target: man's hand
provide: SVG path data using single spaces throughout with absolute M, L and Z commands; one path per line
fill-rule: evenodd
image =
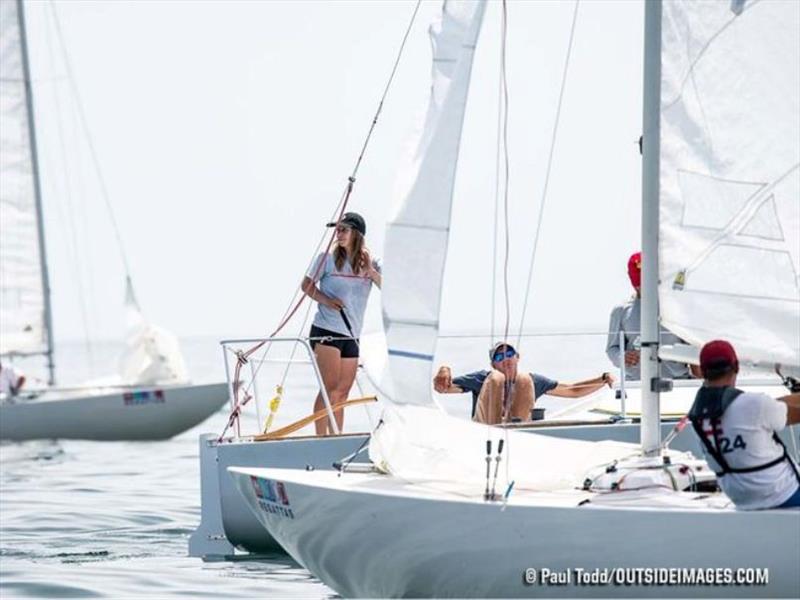
M 433 380 L 434 390 L 439 393 L 446 393 L 452 385 L 452 377 L 450 368 L 447 366 L 441 366 Z
M 614 382 L 615 384 L 615 379 L 611 373 L 607 372 L 605 372 L 601 377 L 602 381 L 610 388 L 613 388 Z
M 639 364 L 640 359 L 640 355 L 639 351 L 635 350 L 630 350 L 625 352 L 625 366 L 635 366 Z

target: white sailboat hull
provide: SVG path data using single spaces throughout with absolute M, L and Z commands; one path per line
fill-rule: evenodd
M 579 506 L 580 491 L 512 497 L 507 507 L 482 501 L 479 489 L 468 496 L 429 491 L 418 485 L 406 485 L 386 476 L 279 470 L 281 469 L 230 469 L 250 508 L 271 534 L 301 564 L 344 597 L 642 597 L 800 597 L 800 511 L 782 510 L 745 512 L 719 508 L 657 507 L 651 508 Z M 769 580 L 763 585 L 666 585 L 635 583 L 637 569 L 720 569 L 712 577 L 740 576 L 738 569 L 763 569 Z M 611 577 L 613 583 L 592 585 L 579 583 L 577 568 Z M 570 579 L 559 585 L 548 585 L 540 580 L 545 568 Z M 528 586 L 524 580 L 526 569 L 535 568 L 538 581 Z M 272 502 L 264 490 L 277 490 Z M 613 584 L 630 578 L 634 584 Z
M 189 549 L 190 556 L 231 555 L 235 547 L 247 552 L 283 552 L 281 545 L 263 529 L 245 503 L 228 472 L 228 467 L 261 467 L 327 470 L 332 469 L 334 463 L 366 446 L 369 436 L 365 432 L 340 436 L 291 438 L 258 442 L 250 440 L 217 442 L 218 435 L 210 434 L 200 436 L 199 449 L 201 481 L 201 521 L 190 540 Z M 598 441 L 608 439 L 627 442 L 637 442 L 639 433 L 637 425 L 619 423 L 537 428 L 535 432 L 558 437 Z M 678 436 L 672 447 L 681 450 L 700 451 L 693 435 Z M 367 453 L 363 452 L 352 460 L 356 463 L 368 461 Z M 665 436 L 672 427 L 673 423 L 664 423 L 663 430 Z
M 170 438 L 200 423 L 220 408 L 228 400 L 227 385 L 223 383 L 201 385 L 171 385 L 121 389 L 89 389 L 67 392 L 49 391 L 32 400 L 0 403 L 0 439 L 15 441 L 38 439 L 131 440 L 160 440 Z
M 232 555 L 235 548 L 248 552 L 276 552 L 284 551 L 276 540 L 262 528 L 238 491 L 233 480 L 227 471 L 229 467 L 259 467 L 326 470 L 333 468 L 333 464 L 368 444 L 368 433 L 341 436 L 292 438 L 257 442 L 250 440 L 217 442 L 217 434 L 201 435 L 199 442 L 201 485 L 201 521 L 190 540 L 189 549 L 190 556 Z M 631 423 L 598 424 L 538 427 L 530 431 L 555 437 L 589 441 L 613 440 L 621 442 L 636 443 L 639 438 L 639 425 Z M 692 431 L 686 430 L 669 444 L 672 449 L 691 452 L 697 456 L 703 454 L 699 442 Z M 787 427 L 780 435 L 791 452 L 797 459 L 797 433 Z M 666 437 L 674 426 L 674 422 L 662 422 L 662 437 Z M 363 452 L 352 460 L 356 463 L 368 461 L 367 453 Z

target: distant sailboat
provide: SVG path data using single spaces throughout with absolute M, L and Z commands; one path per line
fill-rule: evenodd
M 128 333 L 119 375 L 79 387 L 59 388 L 55 386 L 53 323 L 41 197 L 36 132 L 23 3 L 18 0 L 0 2 L 0 120 L 0 351 L 4 363 L 16 357 L 45 356 L 47 361 L 48 387 L 40 390 L 29 384 L 19 398 L 5 398 L 0 401 L 0 440 L 22 440 L 44 438 L 71 438 L 105 440 L 162 439 L 171 437 L 199 423 L 221 407 L 227 398 L 226 384 L 189 385 L 177 341 L 173 335 L 147 322 L 140 312 L 129 275 L 127 279 L 126 305 L 128 313 Z
M 649 1 L 645 3 L 645 99 L 643 177 L 643 382 L 641 449 L 628 445 L 561 440 L 488 428 L 450 418 L 435 407 L 430 396 L 430 369 L 436 338 L 440 269 L 435 263 L 424 287 L 404 279 L 403 261 L 412 247 L 444 261 L 442 245 L 407 244 L 391 236 L 446 237 L 450 196 L 425 192 L 425 186 L 441 185 L 441 175 L 416 168 L 408 194 L 390 226 L 384 258 L 384 299 L 394 406 L 387 407 L 368 447 L 376 472 L 341 473 L 230 467 L 241 493 L 269 534 L 314 575 L 345 597 L 704 596 L 800 596 L 800 512 L 789 510 L 737 511 L 723 494 L 714 492 L 714 477 L 702 460 L 663 448 L 659 425 L 658 300 L 665 323 L 695 345 L 716 337 L 731 337 L 751 362 L 800 368 L 799 320 L 800 184 L 800 4 L 789 2 L 727 0 L 697 3 Z M 448 1 L 434 33 L 434 88 L 443 107 L 453 110 L 446 92 L 466 86 L 485 3 Z M 604 586 L 573 584 L 549 587 L 536 577 L 546 568 L 552 573 L 602 572 Z M 429 122 L 423 141 L 456 132 L 446 119 Z M 489 467 L 496 459 L 502 484 L 489 494 Z M 509 447 L 504 456 L 483 450 L 487 436 Z M 760 569 L 760 581 L 738 579 L 748 570 Z M 435 153 L 428 164 L 450 164 L 447 157 Z M 443 145 L 431 143 L 426 149 L 441 153 Z M 419 296 L 402 301 L 409 289 Z M 673 571 L 682 585 L 671 585 Z M 710 571 L 715 585 L 704 579 Z

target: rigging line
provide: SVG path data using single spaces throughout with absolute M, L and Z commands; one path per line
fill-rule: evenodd
M 75 211 L 73 207 L 72 180 L 70 175 L 73 171 L 70 167 L 66 150 L 64 125 L 62 117 L 67 112 L 62 106 L 57 84 L 51 86 L 53 101 L 55 107 L 57 139 L 60 156 L 60 169 L 53 169 L 54 174 L 59 171 L 63 179 L 64 193 L 67 211 L 67 217 L 66 221 L 69 234 L 69 246 L 72 257 L 72 267 L 77 288 L 77 293 L 84 339 L 89 364 L 93 370 L 96 366 L 93 346 L 91 340 L 89 321 L 83 274 L 81 268 L 80 251 L 77 228 L 74 217 L 77 212 L 81 213 L 86 211 Z M 52 41 L 52 35 L 46 35 L 48 54 L 51 66 L 55 72 L 56 61 Z M 45 19 L 46 25 L 49 34 L 51 25 L 50 19 Z
M 422 0 L 418 0 L 404 35 L 390 74 L 371 124 L 359 155 L 351 175 L 351 180 L 355 180 L 358 171 L 382 109 L 389 90 L 394 78 L 405 47 L 406 43 L 420 7 Z
M 245 352 L 245 357 L 249 357 L 283 329 L 305 300 L 306 294 L 302 291 L 301 287 L 297 287 L 278 325 L 272 333 Z M 338 212 L 340 217 L 346 207 L 353 184 L 352 181 L 349 181 L 338 203 L 334 215 Z M 320 254 L 320 250 L 327 236 L 327 231 L 323 230 L 323 233 L 308 263 L 307 272 Z M 325 253 L 327 253 L 333 241 L 335 233 L 331 233 Z M 322 266 L 324 261 L 320 261 L 315 272 L 315 277 Z
M 574 38 L 580 0 L 576 0 L 574 8 L 566 57 L 563 70 L 555 121 L 553 129 L 540 207 L 533 242 L 533 246 L 526 286 L 525 298 L 523 304 L 519 330 L 518 343 L 525 323 L 525 317 L 529 300 L 534 266 L 547 195 L 554 151 L 562 106 L 566 82 Z
M 228 429 L 235 421 L 238 428 L 238 416 L 244 403 L 240 402 L 239 395 L 241 388 L 238 383 L 243 363 L 242 360 L 246 361 L 250 356 L 266 345 L 262 359 L 254 371 L 253 379 L 245 387 L 244 391 L 246 399 L 250 391 L 272 345 L 271 338 L 275 336 L 289 321 L 300 307 L 307 296 L 302 290 L 296 289 L 288 308 L 277 328 L 268 337 L 241 354 L 234 369 L 234 404 L 230 414 L 228 423 L 225 427 L 219 439 L 223 438 Z M 337 206 L 340 218 L 346 207 L 353 188 L 353 180 L 350 179 Z M 319 260 L 312 280 L 318 275 L 324 264 L 324 260 Z M 330 236 L 325 252 L 328 252 L 335 236 L 335 231 Z M 317 251 L 321 247 L 327 234 L 323 233 L 317 247 Z M 295 300 L 301 291 L 302 294 L 295 304 Z M 314 257 L 309 264 L 313 264 Z
M 381 112 L 398 67 L 409 35 L 416 18 L 422 0 L 418 0 L 404 35 L 394 63 L 366 137 L 347 185 L 344 194 L 337 207 L 341 206 L 341 210 L 339 210 L 339 218 L 343 212 L 352 191 L 355 179 Z M 291 308 L 297 295 L 296 293 L 291 302 L 278 329 L 269 337 L 273 337 L 286 323 L 298 308 L 303 299 L 301 296 L 300 303 L 292 309 Z M 253 351 L 262 346 L 264 342 L 252 349 Z M 328 247 L 329 249 L 334 236 L 332 235 Z
M 491 299 L 490 339 L 494 339 L 496 335 L 495 319 L 496 311 L 496 287 L 498 243 L 498 230 L 500 195 L 500 161 L 501 133 L 503 109 L 502 106 L 502 74 L 498 73 L 497 105 L 496 144 L 495 169 L 493 239 Z
M 344 197 L 339 204 L 341 208 L 339 217 L 340 219 L 348 202 L 359 169 L 389 90 L 395 75 L 407 41 L 422 0 L 418 0 L 410 20 L 399 49 L 390 74 L 371 124 L 352 173 L 348 180 Z M 306 296 L 304 292 L 292 309 L 291 307 L 297 296 L 297 291 L 291 301 L 288 309 L 278 327 L 269 337 L 273 337 L 285 326 L 302 304 Z M 249 356 L 263 346 L 267 341 L 262 341 L 249 350 L 244 354 L 245 358 Z M 238 381 L 238 377 L 241 369 L 241 361 L 237 361 L 234 381 Z M 238 392 L 238 386 L 236 386 L 234 394 L 236 398 L 234 412 L 239 409 Z M 336 234 L 332 234 L 328 244 L 329 249 Z M 229 427 L 226 426 L 221 438 Z
M 343 213 L 351 194 L 357 173 L 376 125 L 392 82 L 396 73 L 407 40 L 422 1 L 418 0 L 400 46 L 390 74 L 368 132 L 345 190 L 344 194 L 337 207 L 341 206 L 339 217 Z M 287 323 L 299 308 L 305 299 L 305 293 L 300 297 L 296 304 L 292 307 L 297 297 L 296 291 L 284 316 L 277 328 L 269 337 L 276 335 Z M 267 343 L 262 341 L 249 350 L 245 355 L 247 357 Z M 331 235 L 328 245 L 329 250 L 335 235 Z M 237 377 L 240 369 L 238 362 L 235 373 Z
M 64 62 L 67 72 L 67 78 L 75 98 L 80 122 L 84 133 L 92 162 L 98 181 L 101 192 L 118 245 L 118 249 L 126 276 L 130 281 L 131 277 L 130 269 L 121 234 L 109 195 L 107 186 L 100 165 L 81 97 L 76 81 L 69 54 L 54 1 L 50 0 L 49 5 L 55 25 L 58 40 L 62 50 Z
M 507 34 L 507 1 L 503 0 L 502 5 L 501 36 L 501 78 L 503 94 L 503 133 L 504 169 L 504 211 L 505 241 L 503 274 L 505 301 L 505 319 L 503 340 L 507 342 L 510 324 L 510 299 L 508 275 L 510 245 L 508 199 L 509 167 L 508 136 L 508 92 L 506 62 Z

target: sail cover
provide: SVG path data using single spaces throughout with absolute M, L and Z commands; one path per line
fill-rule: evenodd
M 45 308 L 41 267 L 33 166 L 27 107 L 27 92 L 24 75 L 21 36 L 17 2 L 0 2 L 0 332 L 0 354 L 45 352 L 47 348 L 45 321 Z
M 659 302 L 664 325 L 696 346 L 716 338 L 728 339 L 745 359 L 800 366 L 800 83 L 800 3 L 777 0 L 720 0 L 713 2 L 664 2 L 662 39 Z
M 430 30 L 433 58 L 431 93 L 423 127 L 412 155 L 408 157 L 408 164 L 400 169 L 393 213 L 387 225 L 384 252 L 382 306 L 389 356 L 390 392 L 394 402 L 431 405 L 431 368 L 438 330 L 441 290 L 449 233 L 451 204 L 463 122 L 474 52 L 485 8 L 484 1 L 447 1 L 444 5 L 440 20 Z

